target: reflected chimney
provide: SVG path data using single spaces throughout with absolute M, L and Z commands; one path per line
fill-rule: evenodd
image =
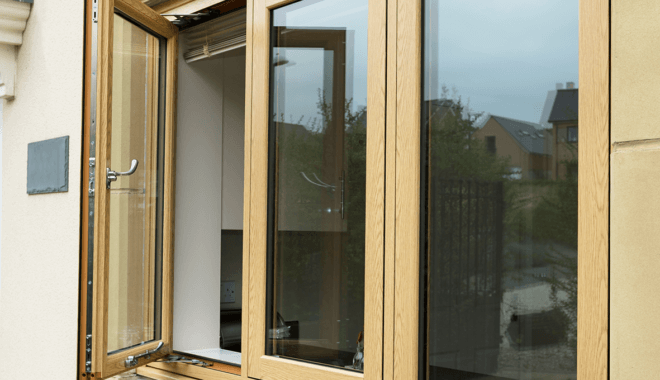
M 573 82 L 567 82 L 566 84 L 566 88 L 569 89 L 574 89 L 575 87 L 575 83 Z

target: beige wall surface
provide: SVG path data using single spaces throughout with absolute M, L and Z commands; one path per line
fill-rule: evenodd
M 17 49 L 16 99 L 4 103 L 2 159 L 2 256 L 0 306 L 0 379 L 19 379 L 27 376 L 52 379 L 72 379 L 76 377 L 77 355 L 80 222 L 80 187 L 82 126 L 84 2 L 77 0 L 60 0 L 56 1 L 36 1 L 28 20 L 23 45 Z M 57 137 L 69 135 L 69 192 L 27 196 L 26 189 L 28 143 Z
M 611 157 L 611 259 L 610 287 L 611 349 L 611 379 L 644 379 L 655 378 L 660 370 L 660 362 L 657 357 L 660 352 L 660 328 L 658 322 L 660 311 L 660 298 L 657 293 L 660 288 L 660 260 L 658 256 L 658 247 L 660 247 L 660 205 L 660 176 L 655 168 L 660 160 L 660 145 L 652 149 L 630 150 L 615 150 Z
M 660 2 L 653 0 L 612 0 L 611 140 L 612 146 L 611 162 L 610 229 L 610 374 L 611 380 L 628 379 L 656 378 L 660 368 L 657 357 L 660 352 L 660 328 L 657 317 L 660 313 L 660 300 L 657 295 L 660 288 L 660 260 L 658 255 L 660 244 L 660 172 L 657 167 L 660 160 L 660 108 L 657 103 L 660 98 L 660 50 Z
M 612 142 L 660 138 L 660 107 L 658 103 L 660 96 L 660 71 L 657 66 L 660 61 L 660 0 L 611 0 L 612 27 L 611 42 L 612 47 L 611 58 L 612 71 L 611 82 L 612 99 L 611 116 L 612 129 L 611 134 Z

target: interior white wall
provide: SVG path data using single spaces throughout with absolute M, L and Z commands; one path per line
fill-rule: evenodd
M 34 1 L 23 37 L 23 43 L 17 50 L 15 99 L 4 103 L 3 111 L 2 172 L 2 267 L 0 303 L 0 379 L 19 379 L 27 377 L 68 380 L 76 378 L 77 362 L 79 267 L 80 244 L 81 162 L 83 103 L 84 2 L 78 0 Z M 28 143 L 69 135 L 69 173 L 68 192 L 50 194 L 28 195 L 26 189 Z M 47 354 L 33 355 L 35 348 Z
M 188 65 L 181 54 L 186 49 L 180 48 L 178 80 L 176 178 L 175 211 L 174 292 L 173 317 L 174 349 L 183 351 L 219 347 L 220 317 L 221 225 L 222 207 L 221 203 L 222 175 L 223 67 L 223 59 L 202 60 Z

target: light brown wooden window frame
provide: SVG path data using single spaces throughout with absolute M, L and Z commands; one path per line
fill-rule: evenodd
M 368 138 L 369 152 L 382 150 L 387 152 L 384 163 L 371 153 L 367 158 L 389 180 L 381 187 L 368 189 L 368 195 L 386 191 L 385 205 L 368 202 L 367 207 L 384 207 L 384 216 L 373 216 L 385 230 L 384 241 L 366 239 L 373 249 L 384 249 L 384 257 L 375 257 L 367 266 L 384 269 L 384 276 L 369 279 L 368 286 L 383 290 L 372 299 L 367 297 L 365 320 L 381 322 L 366 326 L 365 336 L 380 340 L 375 353 L 370 343 L 366 347 L 369 356 L 382 356 L 382 367 L 366 365 L 364 379 L 417 378 L 418 368 L 418 287 L 419 269 L 418 237 L 419 150 L 420 95 L 421 45 L 421 0 L 390 0 L 376 12 L 370 13 L 370 22 L 383 22 L 383 27 L 369 29 L 369 58 L 379 62 L 369 65 L 383 71 L 388 67 L 386 84 L 369 76 L 369 93 L 377 92 L 384 101 L 369 103 L 370 115 L 386 113 L 386 123 L 373 128 L 385 128 L 386 138 Z M 609 311 L 609 193 L 610 21 L 609 0 L 580 0 L 579 71 L 580 75 L 579 158 L 579 218 L 578 379 L 608 379 Z M 247 2 L 246 94 L 245 152 L 243 300 L 243 345 L 241 378 L 248 378 L 248 373 L 260 377 L 266 370 L 271 378 L 281 379 L 316 375 L 319 366 L 266 357 L 267 366 L 261 367 L 265 332 L 265 314 L 261 306 L 265 301 L 265 278 L 250 262 L 262 260 L 254 255 L 265 252 L 266 197 L 256 196 L 267 188 L 266 155 L 263 147 L 267 145 L 267 121 L 261 112 L 268 109 L 268 72 L 263 69 L 268 63 L 269 24 L 267 8 L 283 5 L 292 1 L 256 0 Z M 208 379 L 238 378 L 228 374 L 208 375 L 204 372 L 184 370 L 183 374 Z M 172 0 L 165 5 L 186 5 L 204 1 Z M 86 212 L 86 191 L 83 191 L 83 216 Z M 249 314 L 256 314 L 262 321 L 256 324 Z M 86 65 L 86 78 L 91 77 L 89 61 Z M 336 378 L 330 372 L 317 378 Z M 83 222 L 83 258 L 86 245 Z M 86 296 L 81 283 L 81 301 Z M 81 326 L 84 327 L 84 313 L 81 313 Z M 260 345 L 249 344 L 261 340 Z
M 387 226 L 394 229 L 393 238 L 389 228 L 386 240 L 386 266 L 394 265 L 396 274 L 386 271 L 385 292 L 386 296 L 385 325 L 384 379 L 416 379 L 418 375 L 419 340 L 418 329 L 420 308 L 419 297 L 420 256 L 419 251 L 420 132 L 421 92 L 422 0 L 388 0 L 389 13 L 388 18 L 388 66 L 397 68 L 388 72 L 388 156 L 387 160 L 388 184 Z M 610 21 L 609 0 L 580 0 L 579 49 L 579 78 L 580 82 L 579 117 L 578 252 L 578 380 L 608 379 L 609 241 L 610 65 Z M 396 219 L 391 227 L 391 215 Z M 392 195 L 394 205 L 390 205 Z
M 92 75 L 91 58 L 91 2 L 88 1 L 86 31 L 85 102 L 83 185 L 89 182 L 89 173 L 85 164 L 89 161 L 91 96 L 91 80 L 97 77 L 96 106 L 96 154 L 97 166 L 95 183 L 94 242 L 92 325 L 92 373 L 85 373 L 85 330 L 87 314 L 87 265 L 88 244 L 87 217 L 89 210 L 89 192 L 82 191 L 83 216 L 82 221 L 80 323 L 78 379 L 106 378 L 125 371 L 124 361 L 126 357 L 154 349 L 161 342 L 165 343 L 163 348 L 149 359 L 139 361 L 140 365 L 167 355 L 172 351 L 172 260 L 173 244 L 174 182 L 175 120 L 178 29 L 147 6 L 133 0 L 99 0 L 97 14 L 98 20 L 96 77 Z M 105 168 L 108 155 L 107 133 L 111 127 L 112 101 L 112 57 L 113 35 L 115 9 L 167 40 L 167 55 L 165 79 L 168 84 L 165 93 L 165 144 L 163 218 L 163 256 L 161 330 L 161 339 L 112 354 L 107 353 L 107 303 L 108 297 L 107 278 L 109 269 L 107 265 L 108 255 L 107 244 L 108 226 L 102 222 L 106 217 L 109 205 L 106 187 L 106 172 L 97 168 Z
M 165 123 L 166 132 L 165 185 L 169 195 L 164 201 L 163 256 L 163 283 L 162 340 L 168 343 L 155 355 L 149 360 L 140 360 L 140 366 L 131 368 L 141 374 L 155 378 L 199 378 L 211 380 L 232 380 L 242 377 L 247 379 L 247 372 L 233 366 L 215 363 L 212 367 L 205 368 L 187 363 L 164 363 L 154 361 L 172 352 L 172 269 L 174 217 L 174 197 L 176 146 L 176 117 L 178 46 L 178 29 L 149 7 L 130 0 L 99 0 L 99 19 L 104 16 L 111 21 L 116 7 L 125 15 L 167 38 L 167 73 Z M 86 7 L 85 81 L 84 134 L 82 208 L 80 302 L 79 326 L 78 379 L 103 378 L 128 370 L 121 365 L 124 358 L 134 352 L 139 353 L 156 346 L 158 342 L 147 344 L 138 348 L 123 351 L 111 359 L 112 371 L 102 370 L 85 374 L 85 327 L 86 321 L 88 224 L 84 222 L 89 212 L 89 199 L 86 185 L 89 180 L 89 173 L 86 169 L 89 157 L 90 129 L 92 61 L 91 25 L 92 1 L 87 1 Z M 99 125 L 97 129 L 97 140 L 102 132 L 101 117 L 111 114 L 111 106 L 107 101 L 107 87 L 112 81 L 112 62 L 99 57 L 97 71 L 99 79 L 105 72 L 111 75 L 103 82 L 99 81 L 97 88 L 97 100 L 104 99 L 103 108 L 97 107 Z M 98 36 L 98 51 L 112 47 L 112 31 L 99 29 Z M 105 183 L 105 178 L 97 170 L 96 195 L 100 185 Z M 247 80 L 250 81 L 251 63 L 250 55 L 247 51 Z M 247 301 L 243 304 L 243 326 L 247 324 Z M 247 329 L 243 329 L 243 350 L 247 350 Z M 100 301 L 94 306 L 97 314 L 105 312 Z M 246 106 L 248 110 L 251 100 L 248 85 L 246 91 Z M 99 273 L 101 263 L 95 259 L 94 272 Z M 108 365 L 108 359 L 94 358 L 102 365 Z M 96 325 L 94 334 L 100 334 L 105 329 Z M 248 23 L 247 40 L 251 39 L 251 27 Z M 187 1 L 193 5 L 200 5 L 203 1 Z M 245 300 L 247 300 L 247 287 L 243 291 Z M 248 12 L 253 4 L 248 1 Z M 249 159 L 249 152 L 246 148 L 246 159 Z M 104 352 L 95 346 L 96 352 Z M 246 138 L 246 147 L 251 146 Z M 246 195 L 245 202 L 249 204 L 249 199 Z M 249 174 L 249 163 L 245 169 Z M 102 146 L 99 140 L 96 146 Z M 97 148 L 97 157 L 101 154 Z M 247 274 L 247 265 L 243 271 Z M 165 287 L 171 288 L 165 293 Z M 246 182 L 250 182 L 247 174 Z M 108 24 L 102 21 L 102 25 Z
M 371 1 L 369 5 L 368 54 L 368 82 L 367 157 L 366 220 L 367 226 L 366 251 L 365 296 L 365 370 L 363 374 L 311 363 L 273 357 L 265 355 L 266 321 L 266 284 L 268 164 L 268 139 L 270 24 L 270 10 L 293 2 L 293 0 L 256 0 L 248 3 L 248 28 L 252 27 L 252 36 L 248 38 L 248 75 L 246 96 L 251 93 L 251 104 L 246 105 L 246 142 L 250 141 L 251 146 L 246 148 L 246 165 L 251 167 L 250 173 L 246 172 L 246 189 L 244 237 L 244 251 L 249 253 L 249 257 L 244 256 L 244 268 L 248 268 L 249 275 L 247 283 L 249 306 L 248 321 L 244 321 L 243 335 L 247 333 L 248 349 L 243 351 L 243 369 L 250 377 L 276 379 L 354 379 L 365 378 L 374 379 L 382 377 L 383 275 L 384 262 L 383 249 L 385 208 L 385 113 L 386 91 L 386 7 L 384 2 Z

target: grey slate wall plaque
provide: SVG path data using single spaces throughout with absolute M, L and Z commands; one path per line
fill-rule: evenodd
M 27 194 L 38 194 L 60 192 L 68 192 L 68 180 L 69 136 L 65 136 L 48 140 L 30 143 L 28 145 L 27 182 Z

